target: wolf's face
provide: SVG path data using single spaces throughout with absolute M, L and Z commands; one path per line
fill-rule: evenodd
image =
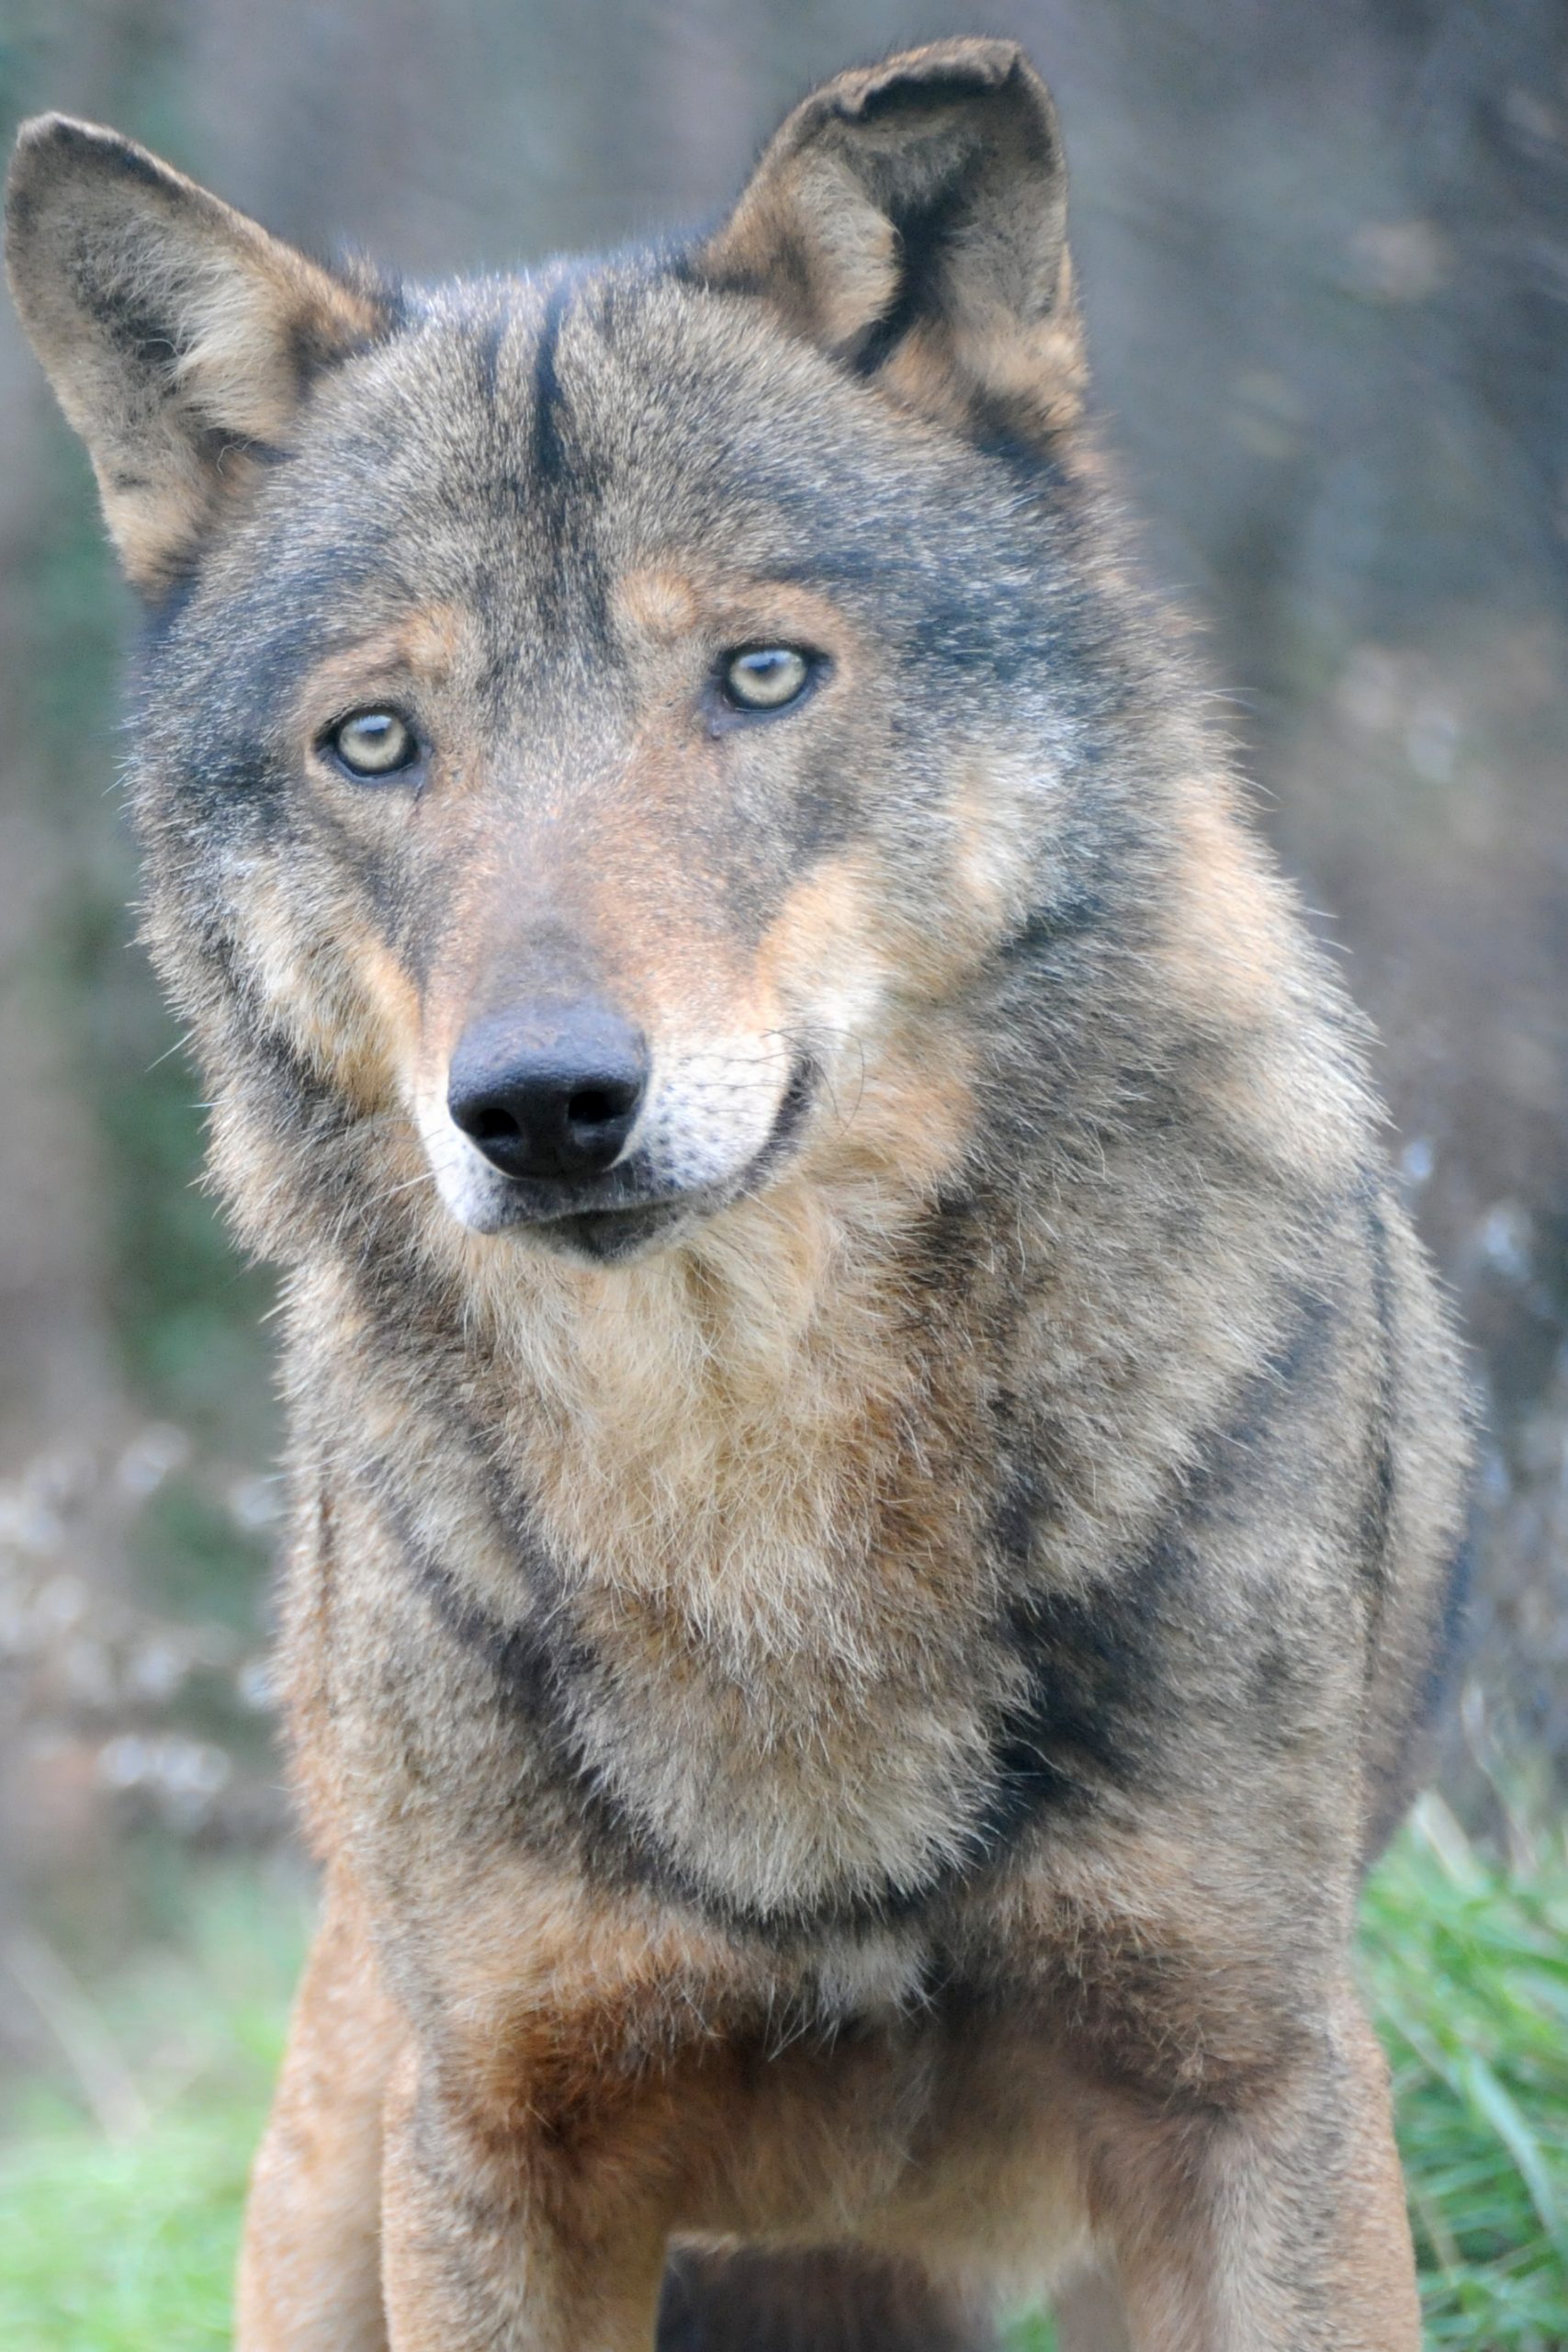
M 111 135 L 45 124 L 24 148 L 12 191 L 12 268 L 23 311 L 93 456 L 127 566 L 160 604 L 145 661 L 138 797 L 155 858 L 154 939 L 199 1019 L 219 990 L 262 1051 L 286 1057 L 352 1115 L 415 1138 L 446 1208 L 478 1233 L 518 1232 L 596 1259 L 626 1256 L 771 1181 L 794 1158 L 840 1150 L 868 1092 L 928 1089 L 930 1126 L 944 1114 L 925 1038 L 1038 898 L 1042 846 L 1060 821 L 1049 745 L 1078 725 L 1058 650 L 1075 616 L 1052 582 L 1049 445 L 1077 396 L 1077 346 L 1061 234 L 1061 173 L 1044 91 L 1004 45 L 965 44 L 911 76 L 848 76 L 786 124 L 728 226 L 694 251 L 407 295 L 334 280 Z

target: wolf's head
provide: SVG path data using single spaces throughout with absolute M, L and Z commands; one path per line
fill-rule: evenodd
M 1065 449 L 1081 393 L 1057 133 L 1046 90 L 1010 43 L 958 40 L 836 79 L 789 117 L 725 226 L 676 248 L 421 290 L 319 267 L 112 132 L 48 117 L 24 130 L 9 186 L 9 261 L 17 301 L 69 418 L 87 441 L 119 554 L 150 604 L 134 763 L 159 959 L 197 1022 L 226 1120 L 261 1148 L 363 1130 L 465 1225 L 609 1260 L 666 1239 L 814 1156 L 874 1151 L 878 1105 L 897 1104 L 897 1152 L 940 1159 L 964 1079 L 942 1033 L 996 959 L 1083 894 L 1061 772 L 1107 699 L 1078 578 Z

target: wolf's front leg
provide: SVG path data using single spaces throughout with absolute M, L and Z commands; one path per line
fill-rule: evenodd
M 615 2141 L 584 2146 L 521 2111 L 503 2130 L 454 2102 L 411 2049 L 394 2075 L 386 2110 L 382 2222 L 383 2281 L 391 2352 L 652 2352 L 666 2248 L 668 2222 L 655 2207 L 637 2152 Z
M 1136 2352 L 1419 2352 L 1420 2332 L 1413 2253 L 1393 2136 L 1386 2066 L 1357 1999 L 1348 1991 L 1322 2027 L 1315 2055 L 1281 2082 L 1224 2113 L 1146 2107 L 1140 2112 L 1120 2094 L 1108 2098 L 1090 2131 L 1089 2182 L 1099 2226 L 1115 2252 Z
M 402 2029 L 380 1982 L 353 1891 L 340 1878 L 328 1885 L 323 1917 L 297 1998 L 283 2075 L 253 2173 L 238 2285 L 236 2352 L 383 2352 L 386 2339 L 379 2275 L 381 2109 Z

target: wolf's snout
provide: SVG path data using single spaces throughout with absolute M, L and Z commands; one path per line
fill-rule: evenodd
M 647 1090 L 650 1064 L 645 1037 L 611 1007 L 589 1001 L 488 1018 L 467 1031 L 450 1067 L 447 1102 L 451 1119 L 497 1169 L 513 1179 L 558 1180 L 602 1174 L 618 1159 L 629 1137 Z

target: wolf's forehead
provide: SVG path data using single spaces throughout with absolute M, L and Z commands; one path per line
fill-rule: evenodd
M 755 627 L 785 627 L 795 605 L 771 590 L 818 595 L 888 642 L 973 674 L 1000 662 L 1016 672 L 1022 637 L 1033 638 L 1032 596 L 997 593 L 1012 579 L 1019 521 L 1016 492 L 957 439 L 913 421 L 770 319 L 761 303 L 615 267 L 443 287 L 413 299 L 400 332 L 349 363 L 317 410 L 295 464 L 282 468 L 265 519 L 260 564 L 236 583 L 252 603 L 284 596 L 275 634 L 293 646 L 341 627 L 345 604 L 378 627 L 436 605 L 463 612 L 497 674 L 515 679 L 520 643 L 582 650 L 615 641 L 626 582 L 653 570 L 706 582 L 716 596 L 756 587 Z
M 356 365 L 321 449 L 320 479 L 349 458 L 356 503 L 379 511 L 430 565 L 480 549 L 551 572 L 597 559 L 613 564 L 680 546 L 715 551 L 739 569 L 864 572 L 868 538 L 896 508 L 905 551 L 927 531 L 943 539 L 958 512 L 976 512 L 971 467 L 959 499 L 958 451 L 946 452 L 770 319 L 763 305 L 692 287 L 671 274 L 613 266 L 443 287 L 415 300 L 406 330 Z
M 759 321 L 748 332 L 711 298 L 616 273 L 563 272 L 439 290 L 418 308 L 409 327 L 361 369 L 348 413 L 388 490 L 432 503 L 445 516 L 496 514 L 510 527 L 558 543 L 563 527 L 609 524 L 629 532 L 698 527 L 714 521 L 720 500 L 729 527 L 807 497 L 837 446 L 842 471 L 843 430 L 825 373 Z M 784 344 L 784 387 L 768 364 Z

